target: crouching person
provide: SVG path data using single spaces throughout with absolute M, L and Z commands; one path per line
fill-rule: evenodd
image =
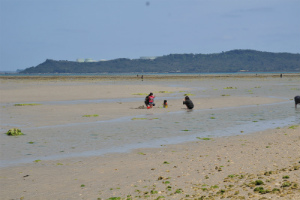
M 194 104 L 193 103 L 187 95 L 184 99 L 183 104 L 186 105 L 187 109 L 193 109 L 194 108 Z

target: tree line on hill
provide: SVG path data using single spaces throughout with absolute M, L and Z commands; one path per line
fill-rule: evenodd
M 243 71 L 256 72 L 274 72 L 278 71 L 283 72 L 300 72 L 300 54 L 263 52 L 252 50 L 234 50 L 225 52 L 210 54 L 173 54 L 157 57 L 154 59 L 133 59 L 121 58 L 113 60 L 94 62 L 59 61 L 48 59 L 35 67 L 30 67 L 19 73 L 128 73 L 135 72 L 140 73 L 144 72 L 153 73 L 172 73 L 176 72 L 187 73 L 227 73 Z

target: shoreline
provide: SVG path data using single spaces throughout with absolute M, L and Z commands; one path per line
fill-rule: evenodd
M 290 73 L 279 72 L 277 73 L 271 73 L 266 72 L 262 73 L 251 73 L 247 74 L 237 73 L 228 73 L 221 74 L 223 73 L 209 74 L 183 74 L 185 75 L 177 74 L 148 74 L 144 75 L 144 80 L 150 80 L 165 79 L 169 80 L 176 79 L 188 79 L 211 78 L 269 78 L 280 78 L 280 74 L 283 74 L 283 78 L 290 77 L 300 77 L 300 72 Z M 25 75 L 15 76 L 6 75 L 4 76 L 0 76 L 0 80 L 23 80 L 21 79 L 28 80 L 68 80 L 72 81 L 77 80 L 77 81 L 82 80 L 94 80 L 92 81 L 101 80 L 141 80 L 141 73 L 137 78 L 137 74 L 133 74 L 119 75 L 121 74 L 113 75 L 89 75 L 85 74 L 81 76 L 82 75 L 63 75 L 65 74 L 57 75 L 49 75 L 43 74 L 33 75 L 29 75 Z

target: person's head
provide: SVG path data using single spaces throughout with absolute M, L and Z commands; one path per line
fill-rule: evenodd
M 167 100 L 164 100 L 164 104 L 168 103 L 167 102 Z
M 150 96 L 154 94 L 151 92 L 150 92 L 149 96 L 150 94 Z
M 185 100 L 189 100 L 190 99 L 189 96 L 185 96 Z

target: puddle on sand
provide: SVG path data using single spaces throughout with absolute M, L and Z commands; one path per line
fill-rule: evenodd
M 217 109 L 195 110 L 191 112 L 181 111 L 169 113 L 139 116 L 135 116 L 138 120 L 130 120 L 134 117 L 127 117 L 114 120 L 96 122 L 90 123 L 72 124 L 56 126 L 50 126 L 27 129 L 25 136 L 19 137 L 8 137 L 4 135 L 1 136 L 1 167 L 42 160 L 60 159 L 74 157 L 102 155 L 106 153 L 123 152 L 138 148 L 159 147 L 166 144 L 173 144 L 190 141 L 197 140 L 197 137 L 217 137 L 244 134 L 300 123 L 300 109 L 294 109 L 289 102 L 283 102 L 274 104 L 264 105 L 246 106 Z

